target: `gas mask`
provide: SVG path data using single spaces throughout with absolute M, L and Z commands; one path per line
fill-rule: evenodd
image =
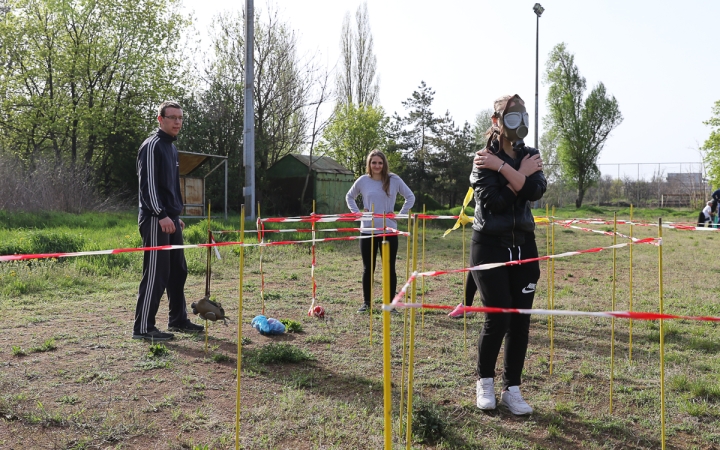
M 528 135 L 529 116 L 525 109 L 524 102 L 518 95 L 514 95 L 507 100 L 500 110 L 496 102 L 496 113 L 499 117 L 499 121 L 503 131 L 502 133 L 513 145 L 516 150 L 525 146 L 523 139 Z

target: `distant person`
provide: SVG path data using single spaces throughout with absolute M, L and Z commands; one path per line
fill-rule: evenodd
M 718 218 L 720 218 L 720 211 L 718 211 L 718 207 L 720 204 L 720 189 L 715 190 L 711 195 L 712 203 L 712 211 L 714 214 L 714 218 L 713 222 L 714 226 L 717 226 Z
M 374 150 L 369 153 L 366 162 L 366 173 L 358 178 L 346 195 L 346 203 L 351 212 L 361 212 L 356 202 L 357 195 L 362 195 L 363 211 L 367 212 L 373 210 L 375 214 L 392 213 L 398 193 L 405 199 L 399 214 L 407 214 L 414 204 L 415 198 L 413 193 L 399 176 L 389 171 L 388 162 L 384 153 L 379 150 Z M 371 299 L 370 295 L 372 278 L 371 268 L 375 268 L 377 250 L 381 247 L 381 239 L 360 238 L 360 247 L 363 263 L 362 283 L 363 293 L 363 303 L 358 310 L 359 314 L 369 310 Z M 390 287 L 391 295 L 395 295 L 397 283 L 397 277 L 395 265 L 398 248 L 398 236 L 386 236 L 390 246 Z M 361 223 L 361 228 L 383 228 L 383 218 L 376 218 L 372 221 L 364 219 Z M 397 229 L 397 222 L 392 219 L 385 219 L 386 226 Z M 384 233 L 367 230 L 360 233 L 364 235 L 379 234 Z
M 182 108 L 178 103 L 166 101 L 159 106 L 158 115 L 159 128 L 143 142 L 138 152 L 136 168 L 139 181 L 139 212 L 138 221 L 143 247 L 184 244 L 182 234 L 185 224 L 179 217 L 183 208 L 179 178 L 179 162 L 177 150 L 173 143 L 182 126 L 184 118 Z M 184 289 L 187 276 L 187 267 L 183 249 L 157 251 L 145 251 L 143 258 L 143 271 L 138 293 L 133 334 L 133 339 L 143 339 L 155 341 L 166 341 L 175 337 L 172 333 L 160 331 L 156 326 L 156 316 L 163 293 L 167 292 L 169 307 L 168 330 L 195 333 L 205 330 L 203 326 L 194 324 L 188 319 Z
M 719 202 L 720 204 L 720 189 L 716 189 L 711 195 L 711 197 L 713 201 L 715 204 L 716 206 Z
M 700 213 L 698 218 L 698 222 L 697 227 L 703 227 L 709 226 L 712 224 L 713 218 L 715 214 L 712 209 L 713 201 L 708 201 L 706 205 Z
M 541 199 L 548 187 L 542 169 L 543 164 L 538 150 L 525 146 L 523 139 L 528 133 L 529 118 L 523 100 L 517 95 L 507 95 L 495 100 L 491 127 L 486 134 L 487 140 L 486 148 L 477 153 L 470 179 L 476 202 L 471 249 L 471 264 L 502 263 L 537 258 L 538 251 L 535 239 L 535 224 L 529 203 Z M 494 382 L 496 362 L 504 340 L 504 358 L 503 383 L 500 400 L 514 415 L 532 414 L 533 410 L 524 399 L 519 389 L 529 338 L 530 316 L 526 314 L 486 314 L 478 345 L 477 407 L 483 410 L 495 409 L 496 405 Z M 483 305 L 489 307 L 528 309 L 532 307 L 540 271 L 539 262 L 535 261 L 518 265 L 506 265 L 488 270 L 472 271 L 473 277 L 480 292 Z

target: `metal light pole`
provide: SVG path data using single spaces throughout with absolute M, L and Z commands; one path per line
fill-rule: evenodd
M 533 8 L 533 10 L 537 16 L 536 37 L 536 62 L 535 97 L 535 132 L 534 147 L 537 149 L 539 145 L 538 140 L 539 127 L 538 123 L 539 107 L 538 84 L 539 68 L 539 19 L 543 12 L 544 12 L 544 8 L 538 3 L 536 3 Z
M 243 140 L 244 158 L 243 164 L 245 169 L 245 186 L 243 191 L 245 206 L 245 211 L 248 212 L 246 220 L 255 221 L 255 150 L 254 119 L 254 99 L 253 95 L 254 77 L 254 0 L 246 0 L 245 5 L 245 75 L 244 98 L 244 136 Z

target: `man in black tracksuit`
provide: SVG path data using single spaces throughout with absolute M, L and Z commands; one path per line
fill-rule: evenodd
M 158 117 L 159 127 L 140 147 L 136 164 L 139 183 L 139 229 L 144 247 L 183 244 L 182 232 L 186 224 L 178 217 L 184 208 L 180 190 L 178 153 L 173 143 L 182 126 L 183 112 L 179 104 L 172 102 L 165 102 L 160 105 Z M 169 306 L 168 330 L 172 331 L 197 332 L 204 330 L 203 326 L 193 324 L 187 317 L 184 287 L 187 276 L 187 268 L 183 249 L 144 251 L 143 272 L 138 294 L 133 334 L 133 338 L 160 341 L 172 339 L 174 334 L 162 332 L 156 328 L 155 319 L 163 293 L 167 291 Z

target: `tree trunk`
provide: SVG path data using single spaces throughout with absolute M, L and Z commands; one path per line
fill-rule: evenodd
M 576 208 L 580 208 L 582 206 L 583 198 L 584 198 L 585 190 L 579 187 L 578 189 L 577 196 L 575 203 Z

